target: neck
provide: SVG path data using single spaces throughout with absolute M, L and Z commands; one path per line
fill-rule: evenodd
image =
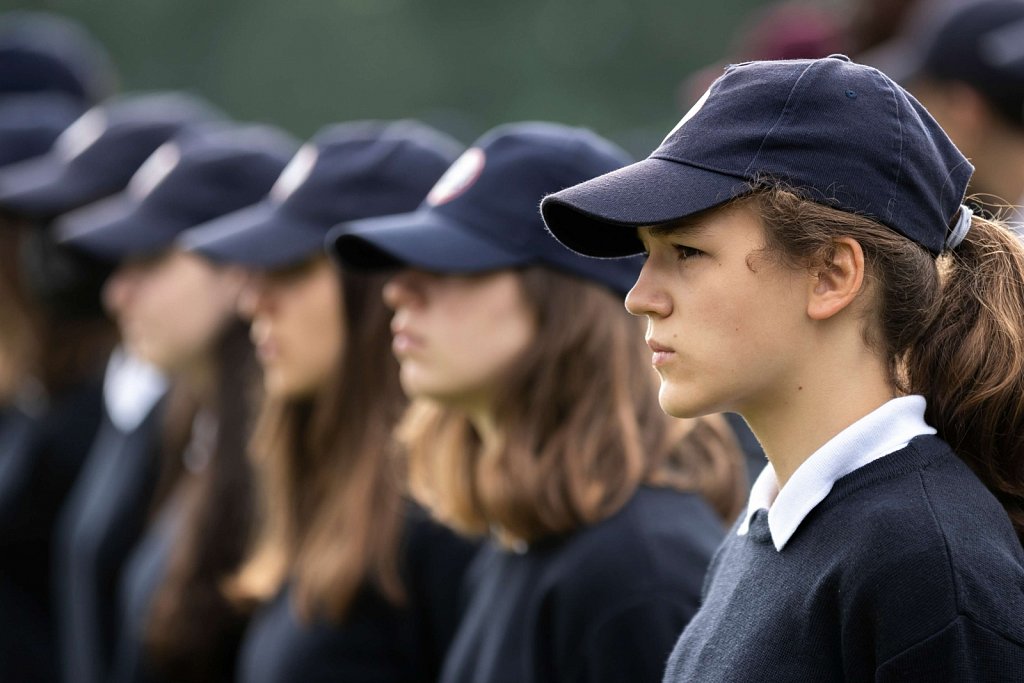
M 494 416 L 492 412 L 481 407 L 466 411 L 470 422 L 476 431 L 481 441 L 483 448 L 483 452 L 492 452 L 499 444 L 503 439 Z
M 781 489 L 800 465 L 838 433 L 892 398 L 895 394 L 887 379 L 887 369 L 884 363 L 860 342 L 838 352 L 816 355 L 808 365 L 792 375 L 792 382 L 764 399 L 739 409 L 760 442 L 775 471 Z

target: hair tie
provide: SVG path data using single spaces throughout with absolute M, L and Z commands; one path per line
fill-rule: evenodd
M 949 233 L 945 241 L 945 248 L 949 250 L 955 249 L 964 239 L 970 228 L 973 215 L 973 210 L 965 205 L 961 205 L 958 220 Z

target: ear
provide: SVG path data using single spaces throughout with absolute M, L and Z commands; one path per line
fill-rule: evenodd
M 834 240 L 832 253 L 829 259 L 821 265 L 817 273 L 812 273 L 806 314 L 813 320 L 826 320 L 846 309 L 856 297 L 862 288 L 865 270 L 863 250 L 857 241 L 848 237 L 841 237 Z

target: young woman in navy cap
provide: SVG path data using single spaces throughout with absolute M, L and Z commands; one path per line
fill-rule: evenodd
M 434 681 L 455 621 L 457 588 L 473 548 L 404 500 L 400 463 L 395 459 L 391 431 L 404 406 L 395 363 L 387 350 L 388 316 L 381 300 L 381 278 L 335 272 L 322 249 L 325 235 L 336 222 L 414 208 L 457 154 L 457 143 L 420 124 L 366 122 L 328 126 L 296 155 L 261 206 L 229 216 L 190 235 L 185 244 L 211 258 L 245 265 L 253 271 L 241 303 L 263 371 L 264 398 L 250 449 L 258 480 L 260 520 L 245 562 L 227 588 L 239 604 L 256 609 L 239 655 L 238 680 L 248 683 L 290 683 L 294 681 L 405 682 Z
M 118 264 L 105 289 L 106 302 L 122 329 L 125 347 L 159 370 L 170 380 L 171 390 L 154 416 L 146 432 L 135 439 L 114 408 L 66 513 L 67 527 L 58 568 L 68 655 L 64 663 L 69 681 L 206 681 L 231 679 L 245 616 L 222 596 L 219 584 L 239 566 L 250 519 L 250 488 L 244 454 L 248 423 L 246 383 L 255 368 L 245 329 L 234 314 L 243 282 L 241 275 L 173 247 L 177 235 L 192 226 L 262 200 L 298 146 L 291 138 L 267 127 L 219 125 L 187 131 L 158 149 L 136 173 L 125 192 L 62 217 L 55 226 L 66 244 Z M 112 382 L 107 391 L 116 396 L 117 388 Z
M 340 226 L 335 245 L 343 266 L 367 269 L 404 267 L 384 288 L 384 299 L 392 310 L 393 350 L 400 362 L 402 387 L 414 401 L 401 427 L 414 493 L 438 518 L 463 533 L 489 539 L 474 559 L 464 590 L 464 613 L 440 680 L 446 683 L 493 682 L 658 681 L 678 632 L 696 610 L 700 584 L 712 551 L 723 534 L 722 518 L 736 513 L 744 487 L 738 444 L 720 416 L 679 422 L 662 415 L 635 321 L 622 310 L 621 296 L 639 268 L 638 259 L 592 262 L 563 250 L 546 234 L 535 207 L 545 192 L 615 169 L 627 160 L 622 152 L 591 132 L 548 123 L 506 125 L 487 134 L 455 163 L 417 212 Z
M 974 216 L 961 204 L 972 168 L 923 108 L 885 75 L 839 56 L 818 60 L 755 62 L 730 67 L 647 160 L 545 198 L 543 212 L 549 227 L 566 246 L 596 256 L 647 252 L 647 261 L 626 302 L 630 312 L 645 317 L 653 364 L 661 376 L 660 405 L 673 416 L 693 416 L 724 409 L 742 413 L 765 448 L 771 462 L 753 486 L 748 505 L 714 557 L 700 611 L 683 634 L 669 663 L 666 681 L 1019 680 L 1024 668 L 1024 556 L 1019 539 L 1024 533 L 1024 390 L 1024 250 L 1003 224 Z

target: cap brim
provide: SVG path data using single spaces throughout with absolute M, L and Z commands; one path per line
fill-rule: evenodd
M 126 194 L 122 194 L 95 203 L 60 217 L 55 224 L 57 239 L 62 243 L 108 261 L 119 261 L 130 257 L 154 254 L 172 245 L 176 237 L 185 226 L 163 214 L 149 210 L 138 200 Z
M 38 217 L 54 216 L 82 206 L 109 193 L 104 192 L 89 178 L 82 174 L 72 174 L 67 164 L 52 153 L 3 167 L 0 171 L 0 206 L 11 212 Z
M 178 240 L 178 246 L 217 262 L 230 263 L 261 269 L 277 269 L 300 263 L 323 250 L 325 229 L 321 226 L 283 212 L 278 204 L 264 201 L 218 218 L 185 231 Z
M 668 223 L 719 205 L 750 191 L 750 180 L 664 159 L 651 157 L 545 197 L 541 205 L 542 216 L 549 230 L 563 245 L 580 254 L 597 257 L 615 257 L 639 254 L 644 249 L 636 233 L 638 226 Z
M 518 266 L 524 263 L 523 256 L 487 241 L 435 210 L 427 208 L 413 212 L 343 223 L 333 229 L 327 238 L 327 248 L 342 266 L 351 270 L 376 270 L 408 266 L 441 273 L 474 273 Z

